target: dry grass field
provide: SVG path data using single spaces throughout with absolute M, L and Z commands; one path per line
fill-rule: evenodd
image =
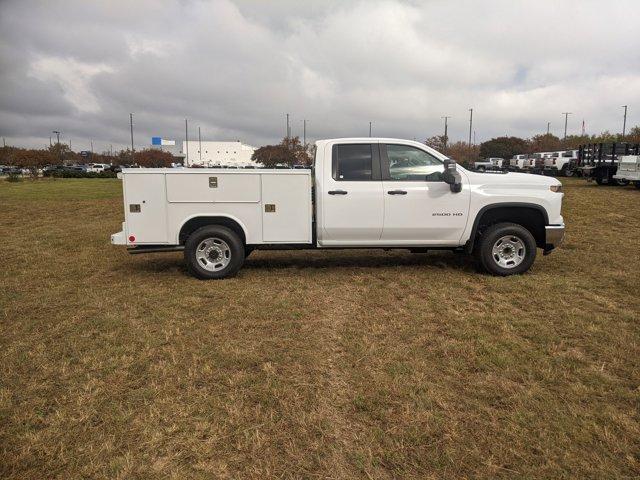
M 579 179 L 567 179 L 564 213 L 569 232 L 564 246 L 547 258 L 540 255 L 529 275 L 500 279 L 478 274 L 464 257 L 441 251 L 425 255 L 380 251 L 254 252 L 236 279 L 202 282 L 187 276 L 180 254 L 129 256 L 122 247 L 110 247 L 108 235 L 119 230 L 122 219 L 121 186 L 118 180 L 72 180 L 0 182 L 1 269 L 0 274 L 0 478 L 125 478 L 637 478 L 640 473 L 640 194 L 635 188 L 599 187 Z

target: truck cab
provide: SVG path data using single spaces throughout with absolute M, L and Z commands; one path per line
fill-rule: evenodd
M 123 231 L 112 236 L 112 243 L 127 245 L 131 253 L 174 250 L 183 250 L 189 271 L 200 278 L 222 278 L 236 273 L 246 256 L 256 249 L 402 248 L 411 250 L 446 249 L 474 254 L 483 269 L 498 276 L 522 273 L 531 267 L 538 247 L 548 254 L 563 240 L 564 224 L 561 214 L 562 187 L 556 179 L 506 172 L 476 173 L 457 166 L 453 160 L 423 144 L 407 140 L 380 138 L 342 138 L 317 141 L 313 169 L 124 169 L 122 173 L 125 204 Z

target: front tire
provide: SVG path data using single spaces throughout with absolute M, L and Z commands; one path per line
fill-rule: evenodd
M 505 276 L 521 274 L 529 270 L 536 258 L 536 242 L 530 231 L 518 224 L 505 222 L 490 226 L 483 232 L 477 244 L 476 255 L 479 266 L 485 271 L 493 275 Z
M 190 234 L 185 243 L 184 255 L 187 268 L 191 274 L 200 279 L 220 279 L 230 277 L 236 274 L 243 264 L 245 257 L 243 242 L 235 232 L 226 227 L 218 225 L 209 225 L 201 228 Z

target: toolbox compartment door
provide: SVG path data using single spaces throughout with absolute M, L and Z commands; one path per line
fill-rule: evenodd
M 312 243 L 311 231 L 312 225 L 311 178 L 310 174 L 263 174 L 262 179 L 262 195 L 263 241 L 267 243 Z
M 124 175 L 124 188 L 126 231 L 127 239 L 131 235 L 135 236 L 134 244 L 162 244 L 168 242 L 166 206 L 165 189 L 165 174 L 139 174 L 135 173 Z
M 172 203 L 258 203 L 260 199 L 260 175 L 242 172 L 236 173 L 227 173 L 216 171 L 205 171 L 203 172 L 185 173 L 181 172 L 167 174 L 167 202 Z

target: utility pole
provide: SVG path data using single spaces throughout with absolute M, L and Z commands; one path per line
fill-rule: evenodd
M 113 157 L 113 148 L 111 143 L 110 146 L 110 157 Z
M 448 119 L 452 117 L 448 116 L 444 116 L 440 118 L 442 118 L 445 120 L 444 127 L 444 145 L 443 147 L 445 151 L 447 147 L 448 137 Z
M 476 132 L 474 128 L 473 133 L 473 143 L 475 146 L 476 142 Z
M 303 122 L 303 145 L 307 146 L 306 145 L 306 119 L 304 119 Z
M 52 145 L 52 137 L 51 136 L 49 137 L 50 141 L 50 148 Z M 4 142 L 4 137 L 3 140 Z
M 188 122 L 186 118 L 185 120 L 185 146 L 186 160 L 186 164 L 189 165 L 188 158 L 189 153 L 188 148 Z
M 132 164 L 135 163 L 134 156 L 134 146 L 133 127 L 133 115 L 134 114 L 130 113 L 130 122 L 131 142 L 131 154 Z
M 624 140 L 625 135 L 626 131 L 626 127 L 627 109 L 628 105 L 625 105 L 621 107 L 624 108 L 623 130 L 622 133 L 622 140 Z
M 93 157 L 93 142 L 91 139 L 91 153 Z
M 201 145 L 201 129 L 199 125 L 198 129 L 198 133 L 199 151 L 199 158 L 201 164 L 202 162 Z
M 572 112 L 563 112 L 563 115 L 565 115 L 565 119 L 564 136 L 564 140 L 566 140 L 567 134 L 567 129 L 568 115 L 572 114 Z
M 469 146 L 471 149 L 471 144 L 472 128 L 473 112 L 473 108 L 471 108 L 469 109 L 470 113 L 470 118 L 469 123 L 470 121 L 469 134 Z
M 373 136 L 372 135 L 372 123 L 370 120 L 369 125 L 369 137 Z
M 286 113 L 286 135 L 287 141 L 290 137 L 290 128 L 289 117 L 289 113 Z
M 3 136 L 3 148 L 6 148 L 5 136 L 4 138 Z
M 545 134 L 549 135 L 550 133 L 550 122 L 547 122 L 547 133 Z

